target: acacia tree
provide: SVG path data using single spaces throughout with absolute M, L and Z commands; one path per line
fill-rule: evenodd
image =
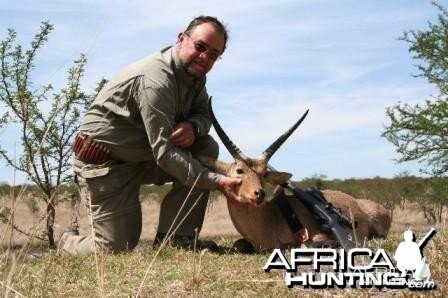
M 404 33 L 400 39 L 410 44 L 409 51 L 414 59 L 419 60 L 417 76 L 425 77 L 429 83 L 436 85 L 439 93 L 430 100 L 426 100 L 423 105 L 413 105 L 399 103 L 387 109 L 387 115 L 391 123 L 386 127 L 382 135 L 395 146 L 397 151 L 401 156 L 399 162 L 417 160 L 427 165 L 421 171 L 438 176 L 445 176 L 448 172 L 448 11 L 436 2 L 432 3 L 439 9 L 438 23 L 429 23 L 429 27 L 425 30 L 411 30 Z
M 31 81 L 31 74 L 34 67 L 34 62 L 37 52 L 47 41 L 49 35 L 54 28 L 49 22 L 42 22 L 39 30 L 32 41 L 29 50 L 24 50 L 21 45 L 16 44 L 16 32 L 12 29 L 8 29 L 7 37 L 0 45 L 0 101 L 5 111 L 0 117 L 0 127 L 9 124 L 14 124 L 20 133 L 21 147 L 21 152 L 18 162 L 13 158 L 10 152 L 0 147 L 0 155 L 10 167 L 26 174 L 27 178 L 37 185 L 40 192 L 40 199 L 44 200 L 47 207 L 46 232 L 50 247 L 55 248 L 53 229 L 55 214 L 55 196 L 63 183 L 68 180 L 70 163 L 71 145 L 75 133 L 78 127 L 80 116 L 102 86 L 101 82 L 93 94 L 87 94 L 80 89 L 80 80 L 83 75 L 86 62 L 86 57 L 82 53 L 68 72 L 66 86 L 55 93 L 51 84 L 37 87 Z

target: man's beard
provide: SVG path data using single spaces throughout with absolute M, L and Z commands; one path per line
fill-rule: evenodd
M 191 76 L 196 79 L 199 79 L 206 75 L 206 73 L 202 72 L 198 73 L 194 71 L 192 71 L 193 66 L 191 65 L 194 63 L 193 60 L 192 61 L 184 63 L 182 63 L 182 65 L 185 71 Z

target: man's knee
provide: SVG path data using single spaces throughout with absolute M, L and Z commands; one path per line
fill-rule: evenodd
M 105 216 L 101 219 L 94 222 L 95 232 L 95 243 L 98 248 L 116 253 L 133 249 L 138 243 L 141 234 L 142 226 L 142 217 L 140 205 L 136 205 L 134 208 L 125 213 L 115 213 Z
M 199 137 L 193 145 L 191 149 L 193 155 L 198 156 L 204 156 L 212 158 L 217 159 L 219 154 L 219 146 L 217 142 L 209 135 L 204 135 L 206 136 Z

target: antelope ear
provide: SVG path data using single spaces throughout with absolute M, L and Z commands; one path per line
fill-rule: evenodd
M 230 163 L 226 163 L 218 160 L 207 157 L 198 157 L 198 160 L 206 167 L 215 172 L 223 175 L 227 175 L 231 166 L 231 164 Z
M 264 176 L 265 182 L 266 182 L 272 185 L 279 185 L 284 183 L 288 181 L 292 176 L 292 174 L 285 172 L 281 172 L 267 171 L 265 175 Z

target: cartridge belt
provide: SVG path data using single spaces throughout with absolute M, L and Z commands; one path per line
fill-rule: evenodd
M 93 164 L 101 164 L 109 160 L 110 160 L 111 152 L 104 145 L 93 140 L 90 136 L 79 133 L 75 136 L 75 141 L 72 148 L 74 153 L 77 158 L 85 162 Z

